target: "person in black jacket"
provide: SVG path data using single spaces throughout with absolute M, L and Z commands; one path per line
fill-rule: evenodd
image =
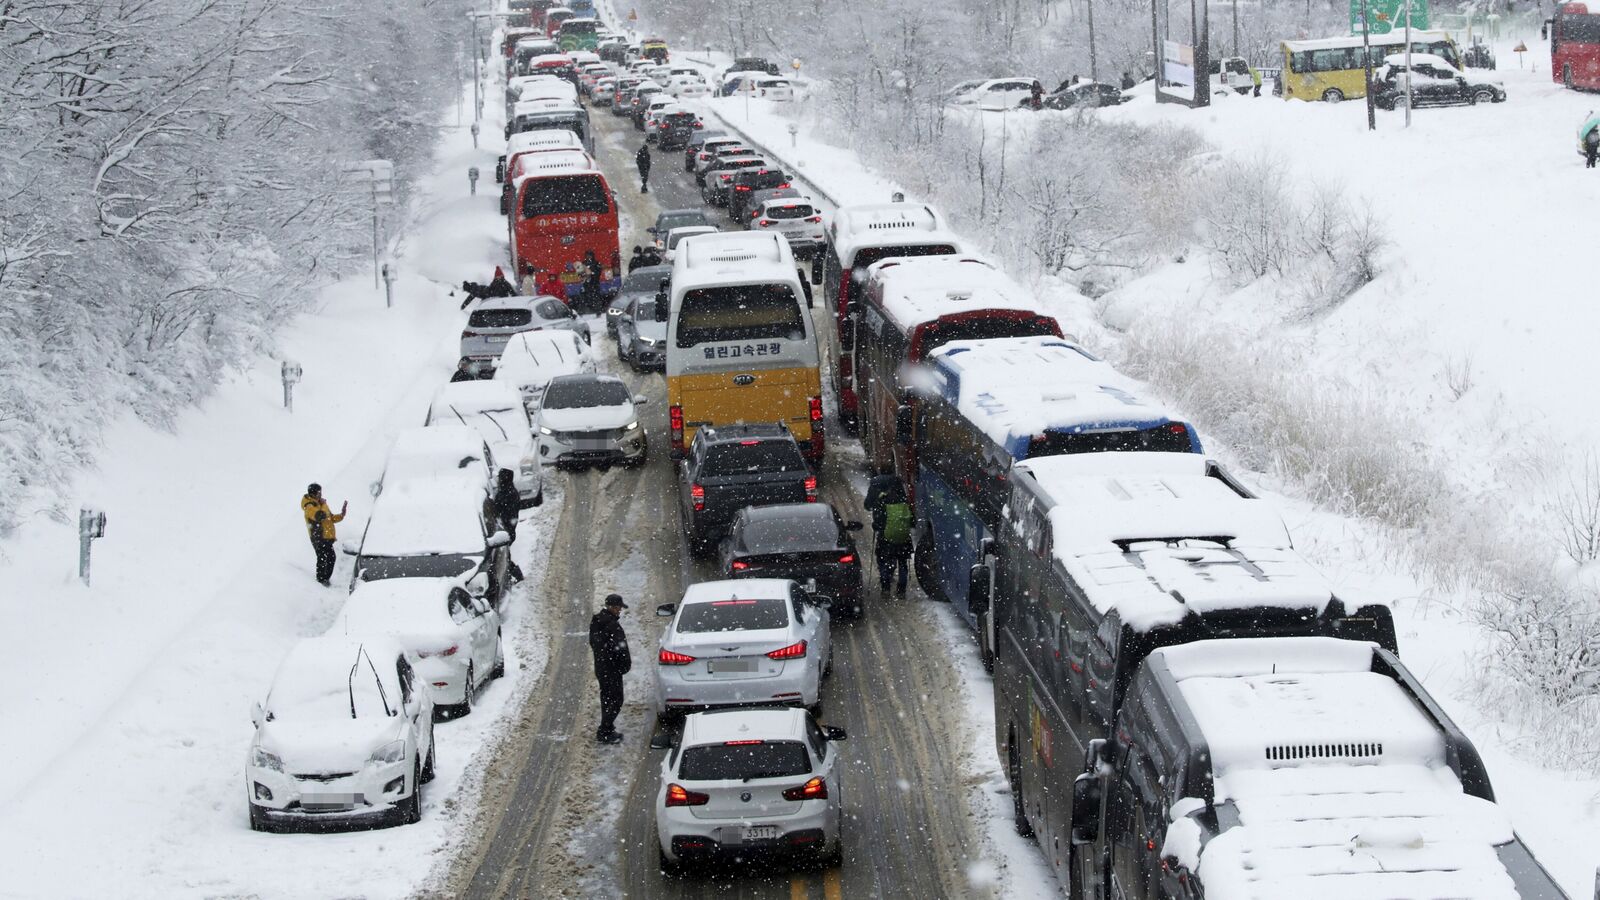
M 520 494 L 514 483 L 514 473 L 509 469 L 501 468 L 498 473 L 498 480 L 492 502 L 496 517 L 502 529 L 515 541 L 521 502 Z M 509 563 L 509 575 L 520 584 L 525 577 L 513 558 Z
M 620 595 L 613 593 L 606 597 L 603 608 L 591 618 L 589 640 L 594 659 L 595 674 L 600 690 L 601 717 L 595 738 L 599 743 L 614 744 L 622 742 L 623 736 L 616 731 L 614 723 L 623 703 L 623 677 L 631 668 L 631 656 L 620 620 L 621 610 L 629 608 Z
M 462 287 L 466 297 L 461 306 L 463 310 L 475 299 L 499 298 L 516 296 L 516 289 L 505 276 L 502 267 L 496 267 L 492 280 L 487 285 L 463 281 Z
M 651 165 L 651 154 L 647 144 L 642 144 L 636 155 L 636 163 L 641 179 L 641 193 L 648 193 L 648 182 Z

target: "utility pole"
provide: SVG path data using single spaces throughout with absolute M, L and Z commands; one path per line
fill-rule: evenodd
M 1405 77 L 1406 100 L 1405 107 L 1405 127 L 1410 128 L 1413 100 L 1411 62 L 1411 46 L 1412 42 L 1411 27 L 1411 0 L 1405 0 L 1405 46 L 1404 55 L 1406 72 Z
M 1373 96 L 1373 73 L 1370 48 L 1370 23 L 1371 19 L 1370 0 L 1363 0 L 1362 15 L 1363 52 L 1364 68 L 1365 99 L 1369 131 L 1375 131 L 1375 100 Z
M 1091 81 L 1098 81 L 1095 26 L 1093 11 L 1093 0 L 1086 0 L 1089 44 L 1089 58 L 1091 77 Z

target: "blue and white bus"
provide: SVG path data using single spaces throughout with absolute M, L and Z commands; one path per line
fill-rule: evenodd
M 929 354 L 918 390 L 918 414 L 910 437 L 916 448 L 917 544 L 914 564 L 920 586 L 931 598 L 946 601 L 978 634 L 986 669 L 992 666 L 992 625 L 969 607 L 971 569 L 992 552 L 1008 490 L 1011 463 L 1033 458 L 1071 454 L 1134 451 L 1202 453 L 1202 446 L 1192 426 L 1136 395 L 1133 382 L 1071 340 L 1047 336 L 954 341 Z

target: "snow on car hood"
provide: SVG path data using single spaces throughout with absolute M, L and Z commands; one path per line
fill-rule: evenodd
M 635 321 L 635 329 L 639 337 L 659 343 L 664 343 L 666 339 L 667 323 L 650 319 L 642 321 Z
M 282 759 L 285 771 L 292 774 L 312 774 L 360 771 L 374 753 L 392 741 L 399 739 L 402 716 L 391 717 L 333 718 L 307 718 L 264 722 L 258 732 L 258 746 Z M 391 705 L 398 705 L 400 698 L 391 698 Z
M 632 402 L 620 405 L 554 409 L 547 406 L 540 410 L 540 424 L 554 431 L 576 431 L 621 428 L 635 420 L 636 413 Z

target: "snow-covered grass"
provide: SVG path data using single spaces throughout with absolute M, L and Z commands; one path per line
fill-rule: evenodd
M 424 788 L 422 822 L 411 827 L 336 835 L 266 835 L 249 831 L 242 772 L 251 732 L 250 703 L 261 698 L 283 653 L 296 638 L 320 633 L 335 617 L 346 591 L 317 586 L 297 500 L 310 480 L 321 482 L 332 502 L 351 501 L 341 536 L 358 537 L 371 504 L 367 486 L 378 476 L 394 432 L 420 423 L 431 395 L 453 370 L 463 313 L 448 287 L 466 277 L 481 281 L 505 253 L 493 194 L 467 197 L 464 168 L 493 169 L 492 141 L 475 151 L 466 129 L 446 131 L 432 177 L 423 180 L 407 234 L 396 248 L 395 306 L 389 310 L 367 276 L 340 282 L 321 293 L 318 312 L 298 318 L 281 334 L 280 347 L 305 368 L 292 415 L 282 409 L 277 359 L 255 358 L 202 404 L 161 431 L 126 416 L 108 432 L 100 468 L 82 473 L 68 495 L 108 511 L 107 535 L 96 544 L 93 586 L 84 588 L 75 578 L 76 529 L 40 517 L 5 544 L 0 571 L 0 628 L 15 639 L 0 668 L 15 687 L 1 698 L 0 841 L 8 861 L 0 895 L 156 897 L 238 895 L 269 897 L 406 896 L 464 833 L 484 764 L 475 758 L 506 725 L 506 714 L 543 669 L 545 638 L 529 585 L 539 585 L 562 486 L 552 482 L 545 507 L 525 513 L 514 552 L 529 580 L 505 600 L 508 677 L 487 687 L 469 718 L 438 724 L 437 779 Z M 348 560 L 342 560 L 335 582 L 349 579 Z

